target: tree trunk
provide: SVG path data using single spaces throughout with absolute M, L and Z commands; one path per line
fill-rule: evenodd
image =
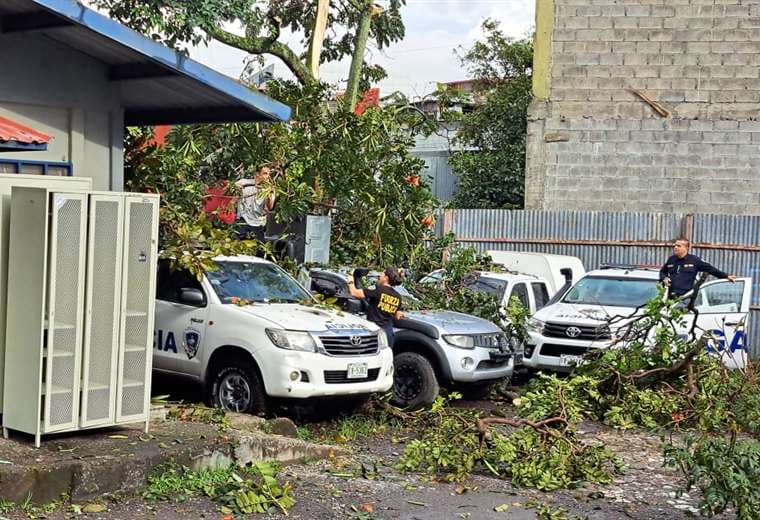
M 309 46 L 307 66 L 315 80 L 319 80 L 319 70 L 321 53 L 328 20 L 329 0 L 317 0 L 317 5 L 316 16 Z
M 359 28 L 356 37 L 345 97 L 345 102 L 348 109 L 352 111 L 355 109 L 358 99 L 358 94 L 362 68 L 370 27 L 372 16 L 382 11 L 380 8 L 373 5 L 372 0 L 364 0 L 363 13 Z

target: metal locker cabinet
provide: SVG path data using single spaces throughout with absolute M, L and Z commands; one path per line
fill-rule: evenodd
M 38 447 L 41 434 L 76 429 L 79 421 L 82 327 L 87 198 L 83 193 L 52 192 L 43 188 L 14 188 L 12 194 L 9 262 L 8 307 L 3 425 L 5 434 L 8 428 L 34 434 Z
M 147 429 L 149 422 L 151 376 L 157 254 L 159 197 L 148 195 L 133 195 L 125 197 L 122 283 L 120 340 L 116 422 L 123 423 L 145 420 Z
M 122 262 L 123 254 L 124 196 L 120 194 L 92 194 L 89 200 L 89 230 L 88 235 L 86 288 L 87 292 L 85 313 L 82 384 L 81 428 L 112 425 L 115 421 L 116 407 L 116 385 L 119 354 Z
M 7 282 L 9 251 L 10 223 L 11 191 L 13 186 L 46 188 L 50 190 L 73 191 L 83 191 L 91 189 L 92 179 L 84 177 L 57 177 L 37 175 L 5 174 L 0 174 L 0 415 L 2 411 L 2 403 L 5 349 Z

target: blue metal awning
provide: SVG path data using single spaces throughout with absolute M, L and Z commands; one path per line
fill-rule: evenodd
M 281 121 L 290 119 L 291 108 L 274 100 L 165 46 L 135 32 L 123 25 L 72 0 L 0 0 L 0 34 L 28 32 L 33 31 L 94 58 L 108 66 L 109 80 L 118 86 L 125 112 L 125 124 L 132 125 L 176 124 L 206 122 L 259 121 Z

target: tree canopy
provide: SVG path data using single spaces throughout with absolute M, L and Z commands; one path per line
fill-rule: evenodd
M 95 0 L 95 5 L 107 11 L 111 17 L 156 40 L 178 49 L 187 51 L 188 47 L 216 40 L 257 57 L 272 56 L 280 59 L 303 85 L 317 80 L 308 63 L 308 49 L 316 43 L 321 44 L 320 63 L 336 61 L 353 55 L 355 44 L 355 32 L 369 5 L 367 1 L 349 0 L 329 0 L 325 31 L 315 30 L 319 2 L 302 0 Z M 406 0 L 389 0 L 384 9 L 371 17 L 369 36 L 379 50 L 403 39 L 405 30 L 400 11 Z M 384 77 L 384 71 L 377 67 L 364 66 L 365 79 Z M 285 30 L 298 36 L 299 47 L 288 45 L 282 37 Z M 322 35 L 323 39 L 319 43 L 312 40 Z
M 505 35 L 496 21 L 486 20 L 483 24 L 484 38 L 460 55 L 462 62 L 476 82 L 475 97 L 483 98 L 470 113 L 448 115 L 449 119 L 459 120 L 460 126 L 454 142 L 459 150 L 452 155 L 450 162 L 459 179 L 459 187 L 452 205 L 463 208 L 522 208 L 524 203 L 525 142 L 527 125 L 527 110 L 532 98 L 532 42 L 526 39 L 515 40 Z M 462 101 L 462 96 L 441 92 L 444 105 Z

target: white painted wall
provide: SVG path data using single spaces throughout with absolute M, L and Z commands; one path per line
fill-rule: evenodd
M 94 190 L 121 190 L 123 186 L 123 111 L 120 105 L 118 84 L 108 82 L 107 67 L 97 60 L 63 45 L 40 34 L 30 33 L 0 34 L 0 116 L 6 117 L 53 136 L 47 151 L 37 152 L 0 153 L 0 158 L 13 158 L 42 161 L 72 162 L 74 176 L 92 178 Z

